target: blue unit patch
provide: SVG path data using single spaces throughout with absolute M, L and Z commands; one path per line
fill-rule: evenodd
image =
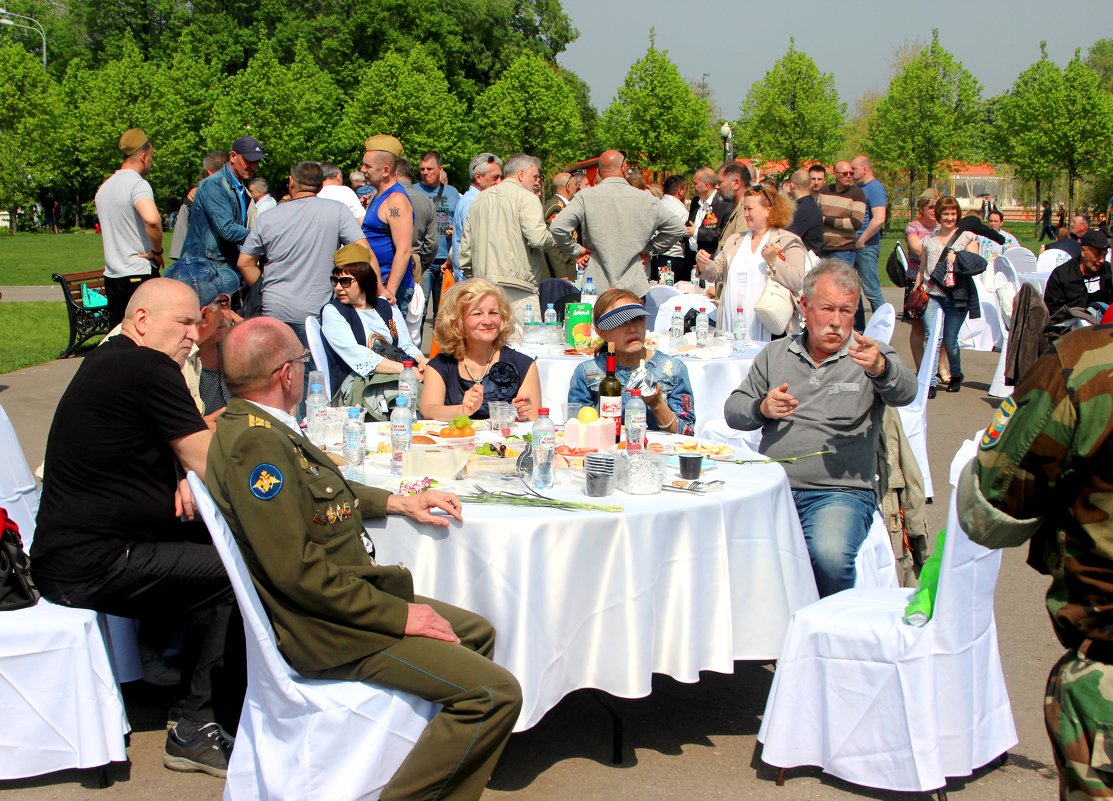
M 1002 433 L 1006 427 L 1017 408 L 1017 404 L 1012 397 L 1007 397 L 998 409 L 993 419 L 982 436 L 979 446 L 982 451 L 990 450 L 996 446 Z
M 251 493 L 256 497 L 262 500 L 269 500 L 278 495 L 284 484 L 284 478 L 280 470 L 272 464 L 261 463 L 252 470 L 248 482 Z

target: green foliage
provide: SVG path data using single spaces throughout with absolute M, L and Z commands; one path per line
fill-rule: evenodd
M 711 141 L 709 108 L 706 99 L 697 96 L 665 52 L 656 49 L 651 33 L 651 43 L 644 57 L 633 64 L 615 98 L 605 112 L 600 129 L 600 137 L 604 146 L 621 150 L 628 154 L 631 162 L 653 171 L 690 172 L 711 162 L 718 147 Z
M 0 41 L 0 75 L 4 76 L 4 101 L 0 106 L 0 208 L 8 210 L 14 220 L 17 207 L 35 203 L 39 188 L 48 184 L 55 178 L 60 157 L 55 131 L 60 115 L 60 108 L 50 80 L 39 58 L 16 43 Z
M 600 152 L 602 148 L 599 142 L 599 132 L 600 114 L 591 102 L 590 89 L 586 83 L 573 71 L 561 67 L 557 69 L 560 76 L 572 91 L 579 114 L 584 133 L 583 153 L 592 154 Z
M 1047 58 L 1045 42 L 1041 42 L 1041 58 L 1026 69 L 1019 75 L 1008 92 L 992 101 L 995 111 L 991 134 L 991 149 L 997 157 L 1014 165 L 1018 176 L 1039 181 L 1049 181 L 1062 166 L 1054 156 L 1060 123 L 1070 114 L 1062 71 Z
M 212 105 L 208 124 L 201 130 L 205 148 L 228 149 L 238 136 L 249 135 L 259 140 L 268 156 L 261 169 L 273 184 L 279 184 L 296 162 L 307 159 L 335 161 L 343 151 L 335 136 L 337 115 L 342 107 L 342 94 L 329 75 L 315 65 L 306 45 L 299 45 L 293 64 L 282 64 L 269 44 L 264 43 L 247 68 L 224 82 Z M 194 159 L 200 158 L 195 150 Z
M 337 144 L 347 163 L 356 164 L 363 154 L 362 145 L 366 138 L 376 133 L 390 133 L 398 137 L 410 158 L 415 161 L 426 150 L 437 150 L 447 162 L 457 167 L 464 166 L 473 154 L 464 105 L 452 92 L 443 73 L 426 50 L 419 46 L 405 54 L 391 53 L 364 69 L 336 131 Z M 464 174 L 462 168 L 454 174 Z
M 760 162 L 786 160 L 790 173 L 806 162 L 819 161 L 830 163 L 836 156 L 842 141 L 842 131 L 846 108 L 839 100 L 832 73 L 820 73 L 812 58 L 795 48 L 794 40 L 790 40 L 790 48 L 759 81 L 754 82 L 740 110 L 738 125 L 742 139 L 750 155 Z
M 572 90 L 552 65 L 533 53 L 523 53 L 500 78 L 480 95 L 476 102 L 474 112 L 477 141 L 494 152 L 509 155 L 516 152 L 526 152 L 541 159 L 544 168 L 561 167 L 580 159 L 584 143 L 584 131 L 576 98 Z
M 1081 60 L 1080 53 L 1076 51 L 1074 57 L 1063 70 L 1064 97 L 1070 102 L 1061 118 L 1056 120 L 1053 156 L 1065 168 L 1068 177 L 1069 209 L 1074 211 L 1075 179 L 1096 172 L 1110 156 L 1111 148 L 1110 141 L 1113 137 L 1113 101 L 1102 90 L 1097 73 Z
M 936 29 L 930 44 L 909 60 L 891 82 L 887 94 L 878 104 L 870 123 L 866 150 L 876 165 L 909 175 L 911 184 L 923 179 L 930 181 L 942 161 L 971 160 L 977 153 L 981 131 L 980 118 L 980 85 L 953 55 L 940 46 Z
M 1095 42 L 1089 49 L 1085 63 L 1097 73 L 1102 87 L 1107 94 L 1113 94 L 1113 39 L 1105 38 Z

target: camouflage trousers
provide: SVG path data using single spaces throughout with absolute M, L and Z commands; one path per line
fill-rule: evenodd
M 1045 720 L 1060 777 L 1060 798 L 1064 801 L 1082 801 L 1086 799 L 1113 799 L 1113 665 L 1086 659 L 1071 651 L 1061 658 L 1050 673 L 1045 695 Z

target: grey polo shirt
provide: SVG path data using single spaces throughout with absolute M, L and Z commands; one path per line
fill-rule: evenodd
M 804 346 L 806 331 L 796 337 L 774 341 L 761 351 L 742 384 L 727 399 L 724 412 L 728 425 L 738 430 L 762 429 L 761 453 L 772 458 L 795 457 L 827 449 L 833 453 L 784 465 L 793 490 L 872 488 L 876 472 L 877 439 L 884 405 L 903 406 L 913 401 L 918 387 L 914 373 L 902 365 L 892 347 L 878 343 L 887 364 L 882 374 L 872 379 L 849 357 L 848 345 L 817 365 Z M 786 383 L 799 405 L 789 418 L 775 420 L 764 417 L 758 408 L 770 389 Z

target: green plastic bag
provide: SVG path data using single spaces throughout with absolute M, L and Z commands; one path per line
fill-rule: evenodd
M 87 309 L 101 308 L 107 306 L 107 298 L 95 289 L 90 289 L 87 284 L 82 283 L 82 300 L 83 306 Z
M 937 592 L 941 562 L 945 544 L 946 530 L 944 529 L 938 534 L 933 553 L 923 565 L 916 590 L 906 607 L 903 618 L 906 624 L 917 627 L 922 627 L 932 619 Z

